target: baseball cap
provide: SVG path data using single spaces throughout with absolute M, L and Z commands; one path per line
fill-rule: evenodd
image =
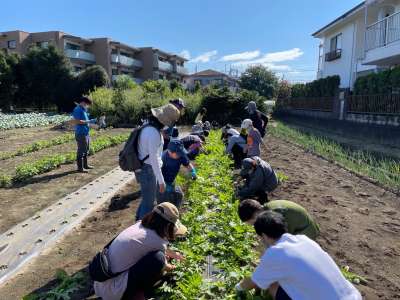
M 178 153 L 181 157 L 182 156 L 186 155 L 186 151 L 185 151 L 183 143 L 179 140 L 171 140 L 168 145 L 167 149 L 172 152 Z
M 251 158 L 247 158 L 242 161 L 242 168 L 240 172 L 240 176 L 242 177 L 246 176 L 250 172 L 254 165 L 254 160 Z
M 177 208 L 174 204 L 168 202 L 164 202 L 160 204 L 159 204 L 154 208 L 154 212 L 155 212 L 163 218 L 168 221 L 174 224 L 175 226 L 175 234 L 179 236 L 184 236 L 187 232 L 187 227 L 182 224 L 179 219 L 179 212 Z

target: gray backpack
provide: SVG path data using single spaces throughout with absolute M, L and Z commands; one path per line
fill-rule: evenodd
M 137 128 L 136 127 L 130 135 L 124 146 L 123 150 L 119 154 L 119 164 L 120 168 L 124 171 L 135 171 L 141 169 L 145 160 L 149 158 L 149 154 L 141 160 L 139 158 L 138 149 L 138 145 L 140 133 L 142 129 L 151 125 L 147 124 Z

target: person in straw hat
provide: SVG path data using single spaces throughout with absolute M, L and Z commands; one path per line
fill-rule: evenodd
M 124 230 L 113 240 L 108 249 L 107 257 L 110 270 L 113 274 L 120 274 L 104 282 L 94 282 L 94 288 L 96 295 L 104 300 L 135 299 L 145 299 L 145 295 L 153 290 L 155 283 L 159 281 L 164 273 L 172 270 L 176 267 L 169 262 L 173 259 L 178 260 L 184 259 L 183 255 L 168 248 L 168 241 L 172 241 L 178 236 L 186 235 L 187 229 L 179 220 L 179 213 L 177 207 L 167 201 L 158 205 L 140 221 Z
M 151 109 L 151 115 L 141 131 L 139 135 L 138 144 L 138 153 L 139 159 L 143 161 L 143 167 L 139 170 L 135 171 L 136 178 L 141 188 L 142 200 L 136 214 L 136 220 L 140 220 L 153 209 L 158 188 L 160 193 L 164 193 L 165 189 L 165 182 L 161 171 L 162 165 L 161 155 L 163 151 L 164 140 L 161 131 L 164 126 L 172 127 L 178 120 L 180 116 L 180 111 L 174 104 L 168 104 L 161 107 Z

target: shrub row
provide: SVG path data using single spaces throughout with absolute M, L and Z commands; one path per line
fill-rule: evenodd
M 395 67 L 395 68 L 377 73 L 373 73 L 357 78 L 357 79 L 354 85 L 354 94 L 359 95 L 389 94 L 400 89 L 400 67 Z
M 15 169 L 15 175 L 13 176 L 8 175 L 4 174 L 0 174 L 0 187 L 8 187 L 14 183 L 21 182 L 33 177 L 34 176 L 42 174 L 52 170 L 58 167 L 63 164 L 73 163 L 76 159 L 76 152 L 71 152 L 63 154 L 56 154 L 47 156 L 33 162 L 25 163 L 18 165 Z M 121 135 L 109 136 L 103 136 L 98 138 L 91 143 L 90 155 L 91 155 L 102 150 L 122 143 L 126 141 L 130 134 L 119 134 Z
M 320 79 L 304 84 L 295 84 L 292 86 L 291 95 L 293 98 L 316 97 L 328 97 L 335 96 L 339 88 L 340 84 L 340 77 L 337 75 L 333 76 L 329 76 L 325 78 Z

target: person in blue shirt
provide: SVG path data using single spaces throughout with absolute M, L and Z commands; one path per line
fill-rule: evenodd
M 182 142 L 179 140 L 171 140 L 168 145 L 168 149 L 163 152 L 162 157 L 163 164 L 161 169 L 165 181 L 166 187 L 164 193 L 158 193 L 158 203 L 166 202 L 170 202 L 179 208 L 182 203 L 183 197 L 183 193 L 180 187 L 175 185 L 175 180 L 180 170 L 181 165 L 182 165 L 189 169 L 193 180 L 197 178 L 196 170 L 190 162 L 189 158 L 188 158 Z
M 77 166 L 78 172 L 84 173 L 88 172 L 84 169 L 93 169 L 93 167 L 89 166 L 87 158 L 89 151 L 90 143 L 90 139 L 89 130 L 90 132 L 89 124 L 95 124 L 97 120 L 89 118 L 89 114 L 87 111 L 92 102 L 88 97 L 81 97 L 78 104 L 73 111 L 72 115 L 75 121 L 75 137 L 77 144 Z

